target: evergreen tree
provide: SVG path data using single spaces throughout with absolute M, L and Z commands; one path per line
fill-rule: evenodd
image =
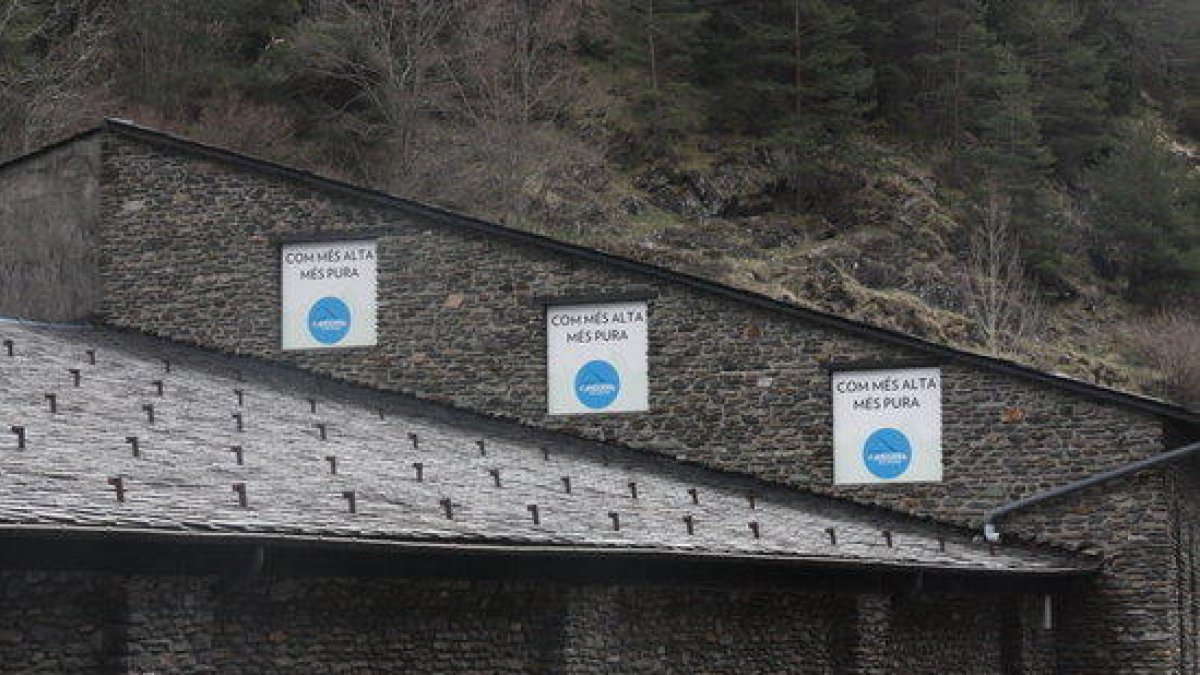
M 990 48 L 982 83 L 986 83 L 990 91 L 977 94 L 968 129 L 978 141 L 964 150 L 961 164 L 965 182 L 983 204 L 999 195 L 1008 202 L 1011 224 L 1023 257 L 1023 266 L 1029 273 L 1043 277 L 1054 277 L 1061 263 L 1061 224 L 1053 219 L 1046 187 L 1050 156 L 1042 142 L 1029 78 L 1022 61 L 1006 47 L 997 45 Z
M 924 135 L 948 152 L 947 177 L 952 184 L 965 185 L 983 180 L 1004 185 L 1030 184 L 1040 179 L 1045 162 L 1028 74 L 1022 61 L 987 28 L 984 5 L 978 0 L 923 0 L 910 6 L 904 24 L 913 50 L 909 59 L 915 74 L 915 102 L 922 115 Z
M 986 182 L 1011 190 L 1029 189 L 1043 183 L 1049 158 L 1041 139 L 1039 125 L 1034 113 L 1035 103 L 1030 87 L 1030 79 L 1021 60 L 1006 47 L 995 45 L 986 51 L 986 57 L 980 60 L 982 70 L 977 80 L 981 90 L 971 92 L 971 117 L 965 124 L 966 129 L 976 137 L 976 144 L 965 151 L 967 167 Z
M 793 208 L 799 212 L 816 196 L 818 183 L 832 161 L 846 152 L 845 135 L 862 128 L 871 105 L 872 73 L 860 48 L 851 40 L 857 18 L 851 6 L 822 0 L 764 0 L 715 9 L 711 24 L 712 55 L 711 85 L 717 101 L 711 118 L 716 129 L 745 134 L 761 140 L 769 149 L 793 196 Z
M 643 154 L 657 155 L 687 134 L 696 132 L 703 124 L 707 107 L 707 92 L 697 84 L 706 65 L 702 32 L 708 17 L 707 11 L 698 9 L 694 0 L 613 0 L 608 8 L 611 36 L 602 56 L 612 65 L 619 94 L 626 104 L 627 118 L 620 123 L 632 131 Z
M 1061 228 L 1049 215 L 1046 190 L 1050 157 L 1042 139 L 1032 81 L 1024 61 L 988 27 L 985 5 L 977 0 L 923 0 L 910 5 L 899 26 L 911 51 L 905 56 L 913 74 L 913 102 L 920 115 L 919 132 L 943 158 L 936 165 L 947 184 L 963 189 L 972 200 L 981 204 L 999 198 L 1009 204 L 1011 224 L 1025 259 L 1024 268 L 1040 276 L 1053 276 L 1061 260 Z
M 994 90 L 986 80 L 990 66 L 994 61 L 997 44 L 994 37 L 986 28 L 983 4 L 977 0 L 919 0 L 909 5 L 901 29 L 909 35 L 913 50 L 908 60 L 914 72 L 914 102 L 921 116 L 923 135 L 945 147 L 949 154 L 948 166 L 952 180 L 962 183 L 964 150 L 978 141 L 969 131 L 971 121 L 980 117 L 978 110 L 981 96 L 992 97 Z
M 1107 107 L 1105 99 L 1107 64 L 1101 57 L 1099 44 L 1084 34 L 1084 14 L 1076 5 L 1056 0 L 1002 0 L 992 5 L 994 22 L 1000 35 L 1020 56 L 1029 73 L 1036 118 L 1060 175 L 1066 178 L 1078 177 L 1080 171 L 1104 146 L 1107 136 Z
M 914 100 L 916 84 L 911 56 L 917 51 L 904 27 L 905 5 L 894 0 L 858 0 L 855 4 L 859 18 L 853 39 L 863 50 L 874 73 L 871 97 L 875 105 L 872 116 L 900 135 L 919 129 L 921 117 Z
M 937 146 L 946 150 L 945 174 L 952 184 L 963 186 L 981 182 L 1008 187 L 1028 186 L 1043 180 L 1047 157 L 1041 141 L 1030 77 L 1022 60 L 986 27 L 983 4 L 976 0 L 924 0 L 913 4 L 904 19 L 912 51 L 907 60 L 914 72 L 914 103 L 921 114 L 923 135 Z
M 850 39 L 856 26 L 856 14 L 851 6 L 827 0 L 762 0 L 714 8 L 712 25 L 712 82 L 718 101 L 712 117 L 719 128 L 765 137 L 782 133 L 811 141 L 825 139 L 860 127 L 871 105 L 870 94 L 872 75 L 861 49 Z
M 1161 127 L 1146 121 L 1125 124 L 1109 158 L 1089 173 L 1095 223 L 1104 247 L 1096 254 L 1108 259 L 1127 283 L 1127 292 L 1130 298 L 1146 304 L 1165 304 L 1174 299 L 1191 297 L 1200 292 L 1200 178 L 1185 160 L 1173 154 L 1164 144 Z

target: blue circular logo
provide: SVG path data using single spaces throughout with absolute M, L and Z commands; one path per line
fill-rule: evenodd
M 351 313 L 347 304 L 339 298 L 333 297 L 324 297 L 313 304 L 308 313 L 308 326 L 310 333 L 315 340 L 326 345 L 336 344 L 346 337 L 350 329 L 351 323 Z
M 593 360 L 582 366 L 576 375 L 574 383 L 576 396 L 583 405 L 592 409 L 601 409 L 606 407 L 614 401 L 620 392 L 620 378 L 617 370 L 608 362 L 601 360 Z
M 900 431 L 890 428 L 883 428 L 875 431 L 868 437 L 864 445 L 864 461 L 868 470 L 878 478 L 891 479 L 900 476 L 907 470 L 911 462 L 913 454 L 909 439 Z

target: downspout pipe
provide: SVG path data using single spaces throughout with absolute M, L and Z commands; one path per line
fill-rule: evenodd
M 1086 478 L 1008 503 L 990 511 L 984 516 L 983 529 L 985 539 L 990 542 L 999 542 L 1000 532 L 997 524 L 1001 519 L 1014 512 L 1113 480 L 1151 468 L 1185 458 L 1200 451 L 1200 442 L 1194 442 L 1187 445 L 1093 475 Z

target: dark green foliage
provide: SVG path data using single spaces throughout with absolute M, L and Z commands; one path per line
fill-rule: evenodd
M 1103 247 L 1097 252 L 1127 284 L 1128 296 L 1142 303 L 1167 305 L 1173 300 L 1191 297 L 1200 292 L 1200 177 L 1185 160 L 1166 148 L 1162 128 L 1147 121 L 1125 123 L 1109 157 L 1089 173 L 1088 182 L 1092 195 L 1095 221 Z
M 975 136 L 975 143 L 964 151 L 967 157 L 966 167 L 987 182 L 1013 190 L 1027 189 L 1042 183 L 1049 160 L 1046 150 L 1042 144 L 1039 123 L 1035 113 L 1036 102 L 1030 88 L 1030 79 L 1021 60 L 1005 47 L 992 45 L 981 60 L 983 69 L 979 76 L 978 89 L 971 97 L 972 115 L 964 131 Z
M 988 28 L 983 4 L 977 0 L 922 0 L 910 4 L 900 23 L 905 36 L 905 62 L 912 73 L 909 86 L 917 117 L 915 131 L 947 153 L 943 169 L 949 183 L 963 186 L 976 184 L 1025 185 L 1038 182 L 1046 162 L 1025 63 Z
M 1072 178 L 1103 149 L 1107 138 L 1106 68 L 1098 41 L 1084 33 L 1084 14 L 1077 4 L 1063 0 L 1003 0 L 993 4 L 992 9 L 999 34 L 1010 44 L 1027 69 L 1034 114 L 1061 177 Z
M 757 2 L 732 3 L 714 8 L 711 26 L 712 55 L 706 79 L 718 102 L 711 115 L 716 128 L 763 137 L 785 134 L 794 142 L 816 143 L 861 127 L 866 112 L 871 108 L 872 73 L 861 49 L 850 39 L 858 17 L 848 4 L 822 0 L 761 0 Z
M 1026 271 L 1053 280 L 1064 268 L 1064 197 L 1086 182 L 1097 197 L 1094 213 L 1132 294 L 1159 293 L 1171 274 L 1190 279 L 1196 254 L 1190 184 L 1171 160 L 1137 155 L 1129 129 L 1113 140 L 1119 120 L 1147 115 L 1200 139 L 1200 2 L 1189 0 L 591 0 L 579 3 L 536 0 L 11 0 L 0 14 L 0 142 L 7 152 L 25 151 L 107 114 L 126 115 L 212 140 L 312 165 L 357 180 L 424 197 L 454 192 L 462 204 L 499 203 L 516 218 L 528 203 L 572 201 L 550 190 L 546 177 L 585 155 L 636 171 L 658 162 L 671 169 L 720 160 L 726 146 L 753 157 L 777 209 L 853 226 L 846 213 L 883 154 L 900 153 L 934 169 L 937 187 L 964 219 L 974 205 L 1001 200 Z M 1149 189 L 1154 198 L 1139 202 L 1140 186 L 1175 186 Z M 867 133 L 883 136 L 883 143 L 862 142 Z
M 1048 171 L 1052 158 L 1043 141 L 1033 82 L 1026 62 L 990 28 L 985 5 L 977 0 L 918 0 L 898 10 L 876 5 L 873 14 L 882 25 L 893 25 L 893 35 L 874 38 L 899 66 L 880 86 L 881 109 L 896 116 L 885 119 L 893 129 L 927 145 L 938 159 L 936 167 L 945 182 L 964 191 L 973 203 L 981 204 L 1000 197 L 1009 205 L 1011 227 L 1025 259 L 1025 268 L 1038 275 L 1053 276 L 1060 264 L 1060 228 L 1047 205 Z M 908 98 L 904 103 L 891 102 L 896 97 Z
M 1107 76 L 1109 109 L 1117 116 L 1132 115 L 1148 103 L 1172 122 L 1181 122 L 1200 87 L 1200 4 L 1192 0 L 1094 0 L 1081 6 L 1087 8 L 1083 29 L 1084 34 L 1098 45 Z
M 167 118 L 194 118 L 198 113 L 197 107 L 207 99 L 224 97 L 243 92 L 255 93 L 258 83 L 254 66 L 267 48 L 299 15 L 298 0 L 207 0 L 201 3 L 190 0 L 128 0 L 116 5 L 117 32 L 120 43 L 122 88 L 133 102 L 151 107 Z
M 631 131 L 635 147 L 629 156 L 643 159 L 663 154 L 689 134 L 698 132 L 703 126 L 710 99 L 709 92 L 698 85 L 707 66 L 703 33 L 710 14 L 691 0 L 614 0 L 609 6 L 607 39 L 600 55 L 612 65 L 618 93 L 625 106 L 626 117 L 621 122 Z
M 968 128 L 977 118 L 982 98 L 996 98 L 986 79 L 990 73 L 997 45 L 984 23 L 983 5 L 977 0 L 919 0 L 909 4 L 900 26 L 909 43 L 906 61 L 913 72 L 913 100 L 920 115 L 919 132 L 949 148 L 953 173 L 960 171 L 964 147 L 974 143 L 978 136 L 968 137 Z
M 714 130 L 754 137 L 768 150 L 791 196 L 788 206 L 795 211 L 809 210 L 823 195 L 819 194 L 832 176 L 834 163 L 849 160 L 843 138 L 864 128 L 866 116 L 873 106 L 872 91 L 873 74 L 860 47 L 852 39 L 858 16 L 850 5 L 822 0 L 765 0 L 715 7 L 710 24 L 711 65 L 703 79 L 716 101 L 709 117 Z

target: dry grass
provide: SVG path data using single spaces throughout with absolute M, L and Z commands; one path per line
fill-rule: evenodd
M 1147 320 L 1131 325 L 1127 330 L 1131 355 L 1140 363 L 1151 369 L 1155 374 L 1148 386 L 1163 396 L 1193 408 L 1200 407 L 1200 316 L 1194 311 L 1173 310 L 1161 312 Z

